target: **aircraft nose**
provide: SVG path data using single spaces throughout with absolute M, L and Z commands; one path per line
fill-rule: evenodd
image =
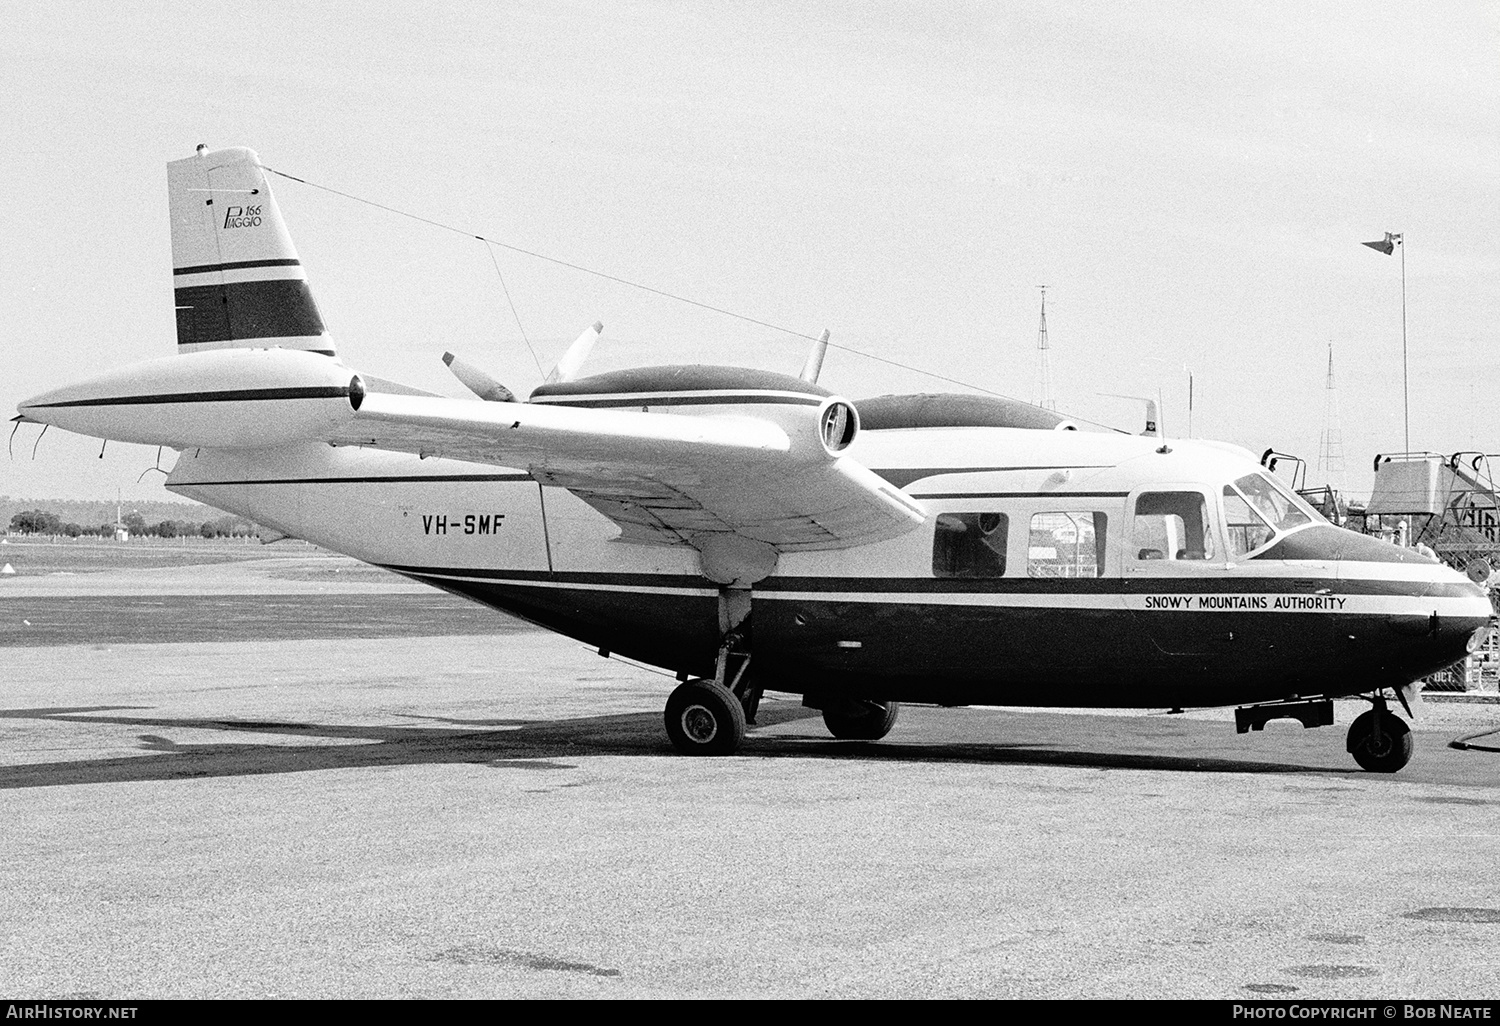
M 1476 650 L 1495 621 L 1495 611 L 1487 591 L 1456 571 L 1443 567 L 1423 591 L 1421 598 L 1424 608 L 1432 608 L 1429 629 L 1433 645 L 1442 651 L 1448 662 L 1459 660 Z

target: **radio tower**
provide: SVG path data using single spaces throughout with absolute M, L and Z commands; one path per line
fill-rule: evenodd
M 1332 341 L 1328 346 L 1328 359 L 1323 426 L 1320 437 L 1318 467 L 1327 484 L 1339 490 L 1343 489 L 1345 466 L 1338 400 L 1334 375 Z
M 1056 410 L 1056 403 L 1053 395 L 1050 353 L 1045 313 L 1045 296 L 1048 285 L 1038 285 L 1041 292 L 1041 311 L 1038 341 L 1039 357 L 1039 381 L 1037 405 L 1045 409 Z

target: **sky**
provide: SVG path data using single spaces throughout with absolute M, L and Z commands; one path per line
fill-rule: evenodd
M 713 362 L 797 373 L 815 334 L 880 359 L 832 350 L 820 383 L 852 398 L 963 387 L 1037 400 L 1039 285 L 1045 284 L 1054 398 L 1059 408 L 1089 423 L 1139 431 L 1143 406 L 1111 394 L 1160 396 L 1169 436 L 1191 434 L 1304 456 L 1314 485 L 1329 397 L 1325 380 L 1331 343 L 1347 490 L 1368 493 L 1374 456 L 1403 450 L 1402 251 L 1388 257 L 1359 244 L 1403 232 L 1411 448 L 1500 452 L 1493 400 L 1500 382 L 1500 8 L 1488 2 L 998 3 L 284 3 L 257 5 L 0 2 L 0 409 L 82 377 L 175 351 L 164 163 L 208 147 L 251 146 L 265 165 L 316 185 L 272 177 L 273 189 L 341 358 L 355 370 L 463 396 L 440 359 L 450 349 L 524 393 L 589 323 L 606 325 L 584 373 L 643 365 Z M 44 498 L 164 498 L 156 449 L 91 440 L 23 424 L 0 471 L 0 494 Z M 477 235 L 742 315 L 756 324 L 475 240 Z

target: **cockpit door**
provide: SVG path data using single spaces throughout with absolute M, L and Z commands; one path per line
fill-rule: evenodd
M 1226 607 L 1225 592 L 1229 586 L 1226 555 L 1217 524 L 1217 504 L 1209 491 L 1193 484 L 1179 487 L 1155 486 L 1132 493 L 1128 500 L 1127 541 L 1123 555 L 1126 605 L 1160 651 L 1171 654 L 1211 654 L 1225 651 L 1232 638 L 1232 630 L 1214 613 Z

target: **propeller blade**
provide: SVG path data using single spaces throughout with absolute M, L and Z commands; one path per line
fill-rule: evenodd
M 597 322 L 585 331 L 570 346 L 550 373 L 545 378 L 544 383 L 565 382 L 573 380 L 577 372 L 588 356 L 603 330 L 602 323 Z
M 482 400 L 494 402 L 513 402 L 516 398 L 511 391 L 483 370 L 458 358 L 452 352 L 444 352 L 443 361 L 457 378 L 461 382 Z
M 825 329 L 819 340 L 815 342 L 807 357 L 799 377 L 803 382 L 816 383 L 821 371 L 822 364 L 826 353 L 830 334 L 829 330 Z

